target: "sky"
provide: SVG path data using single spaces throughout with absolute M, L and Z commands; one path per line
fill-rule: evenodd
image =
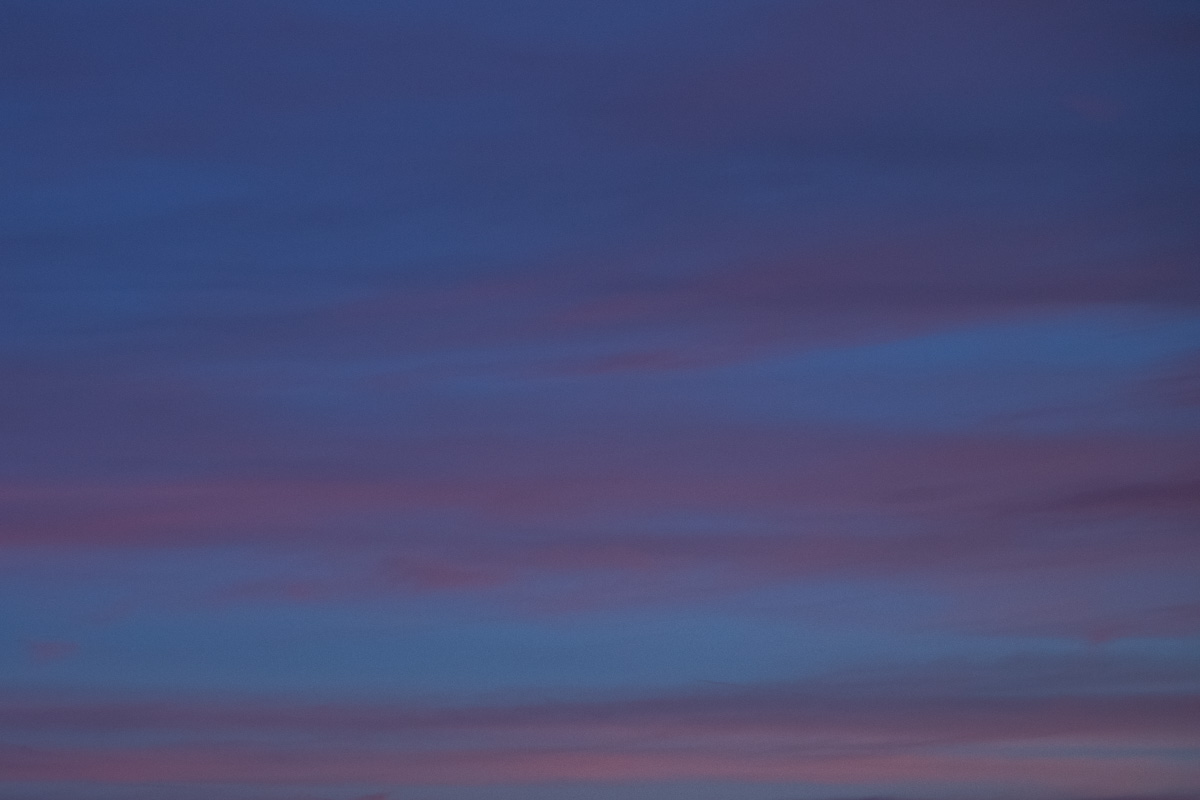
M 1200 3 L 1165 0 L 603 0 L 0 0 L 0 795 L 7 800 L 1196 800 L 1200 794 Z

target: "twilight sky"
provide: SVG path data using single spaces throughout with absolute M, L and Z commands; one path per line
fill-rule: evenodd
M 1200 789 L 1200 7 L 1196 2 L 820 0 L 0 0 L 0 797 L 20 800 L 1196 800 Z

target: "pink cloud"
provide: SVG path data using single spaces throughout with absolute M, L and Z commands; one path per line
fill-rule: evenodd
M 553 744 L 586 747 L 704 747 L 718 743 L 731 751 L 785 746 L 806 757 L 816 754 L 905 753 L 929 747 L 976 744 L 1102 744 L 1135 748 L 1168 743 L 1200 745 L 1200 695 L 1179 690 L 1157 691 L 1142 673 L 1133 683 L 1102 663 L 1025 664 L 1019 662 L 995 667 L 993 675 L 951 665 L 945 670 L 893 671 L 888 675 L 822 678 L 808 681 L 586 701 L 446 707 L 386 704 L 309 704 L 246 697 L 235 703 L 214 698 L 205 702 L 38 702 L 10 697 L 0 703 L 3 728 L 46 733 L 144 733 L 174 739 L 227 741 L 267 734 L 297 734 L 333 745 L 350 741 L 446 743 L 525 746 L 536 749 Z
M 1200 769 L 1189 763 L 1142 757 L 1094 758 L 920 754 L 805 758 L 790 752 L 768 753 L 663 749 L 651 752 L 498 749 L 409 753 L 384 750 L 288 750 L 242 747 L 176 747 L 139 750 L 113 749 L 76 750 L 8 747 L 0 749 L 0 779 L 19 781 L 78 781 L 102 783 L 297 783 L 376 782 L 446 785 L 484 785 L 502 783 L 661 781 L 681 780 L 812 781 L 851 786 L 887 781 L 1000 783 L 1004 785 L 1095 792 L 1163 792 L 1200 779 Z
M 386 703 L 315 703 L 295 698 L 212 697 L 190 701 L 71 701 L 22 693 L 0 697 L 0 735 L 20 734 L 40 746 L 0 746 L 0 780 L 207 784 L 219 783 L 480 785 L 564 781 L 606 782 L 675 780 L 816 781 L 846 787 L 883 782 L 982 783 L 1105 796 L 1165 792 L 1200 782 L 1200 767 L 1170 754 L 1200 746 L 1200 695 L 1181 687 L 1196 687 L 1194 664 L 1147 662 L 1092 658 L 1014 658 L 988 665 L 944 662 L 919 668 L 848 672 L 802 681 L 587 700 L 439 706 Z
M 769 518 L 799 513 L 888 515 L 913 522 L 936 520 L 993 526 L 1015 520 L 1024 525 L 1058 515 L 1104 512 L 1109 517 L 1184 508 L 1194 496 L 1194 483 L 1181 476 L 1193 466 L 1189 441 L 1109 436 L 1020 439 L 982 436 L 872 437 L 789 429 L 734 428 L 693 431 L 686 427 L 641 438 L 567 437 L 552 441 L 487 437 L 444 444 L 456 453 L 454 466 L 430 471 L 400 466 L 349 478 L 332 463 L 305 475 L 143 480 L 29 480 L 0 484 L 0 498 L 11 511 L 1 541 L 7 544 L 180 544 L 229 540 L 292 541 L 323 537 L 322 526 L 336 527 L 341 540 L 358 519 L 451 512 L 503 524 L 583 522 L 603 516 L 669 511 L 747 513 Z M 399 450 L 437 453 L 435 443 L 396 441 Z
M 29 658 L 36 663 L 44 665 L 66 660 L 76 655 L 79 649 L 78 643 L 66 641 L 32 640 L 26 645 Z

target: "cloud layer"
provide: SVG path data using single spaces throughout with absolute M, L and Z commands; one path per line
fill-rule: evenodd
M 318 0 L 179 3 L 7 0 L 0 40 L 0 794 L 24 800 L 564 800 L 996 800 L 1190 800 L 1195 793 L 1200 454 L 1200 157 L 1200 16 L 1188 2 L 828 2 L 617 0 L 584 8 L 543 0 Z

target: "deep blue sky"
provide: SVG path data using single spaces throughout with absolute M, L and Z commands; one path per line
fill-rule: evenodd
M 1200 794 L 1200 7 L 1196 2 L 915 2 L 304 0 L 0 0 L 0 796 L 18 800 L 1188 800 Z

